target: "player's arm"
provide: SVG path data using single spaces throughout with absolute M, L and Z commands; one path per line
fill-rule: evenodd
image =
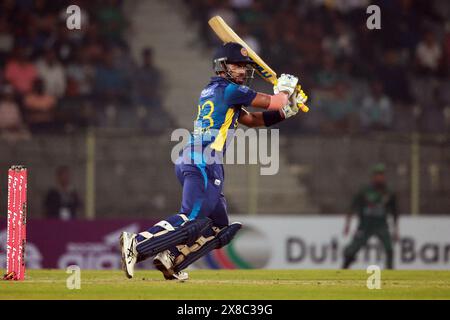
M 362 199 L 362 194 L 360 191 L 353 199 L 352 201 L 351 208 L 348 212 L 345 217 L 344 232 L 343 232 L 345 236 L 347 236 L 350 230 L 352 217 L 356 211 L 360 208 Z
M 258 92 L 255 97 L 251 103 L 251 107 L 259 108 L 267 110 L 279 110 L 289 102 L 289 93 L 283 91 L 273 95 L 266 94 L 264 93 Z
M 277 80 L 276 84 L 274 86 L 274 95 L 267 94 L 258 92 L 252 101 L 250 105 L 253 107 L 260 108 L 268 110 L 279 110 L 283 107 L 289 103 L 289 99 L 294 93 L 297 87 L 298 82 L 298 78 L 294 76 L 286 74 L 282 74 Z
M 397 241 L 399 237 L 398 220 L 398 214 L 396 201 L 396 197 L 393 193 L 393 196 L 392 194 L 388 203 L 388 209 L 392 215 L 393 217 L 393 225 L 394 223 L 393 230 L 393 237 L 395 241 Z
M 350 230 L 351 222 L 353 214 L 353 211 L 351 210 L 346 214 L 345 219 L 344 231 L 343 232 L 345 236 L 347 236 Z
M 290 75 L 282 74 L 274 87 L 274 95 L 256 92 L 244 86 L 229 85 L 225 90 L 225 100 L 230 105 L 248 105 L 267 110 L 263 112 L 257 112 L 251 113 L 246 111 L 242 112 L 238 121 L 243 124 L 249 127 L 271 126 L 281 121 L 294 115 L 298 112 L 298 104 L 304 104 L 308 98 L 297 85 L 299 79 Z
M 253 107 L 267 110 L 263 112 L 253 112 L 251 113 L 246 111 L 242 112 L 238 122 L 249 127 L 259 127 L 264 126 L 269 127 L 286 119 L 298 113 L 298 106 L 304 104 L 308 98 L 301 89 L 302 88 L 297 87 L 298 78 L 290 75 L 282 74 L 274 87 L 274 95 L 257 92 L 250 104 Z
M 288 103 L 283 107 L 279 110 L 273 110 L 261 112 L 249 112 L 243 108 L 238 120 L 239 123 L 244 125 L 248 127 L 269 127 L 286 119 L 298 113 L 298 108 Z
M 275 95 L 270 95 L 263 93 L 258 92 L 252 102 L 251 106 L 267 110 L 263 112 L 249 112 L 243 108 L 238 120 L 240 124 L 242 124 L 248 127 L 268 127 L 282 121 L 286 118 L 284 114 L 281 110 L 284 106 L 289 105 L 288 94 L 281 92 Z
M 260 127 L 264 126 L 269 127 L 297 114 L 299 110 L 298 105 L 304 105 L 308 98 L 301 89 L 300 92 L 295 91 L 288 100 L 285 92 L 280 92 L 272 96 L 261 93 L 257 93 L 251 104 L 253 106 L 262 108 L 268 110 L 263 112 L 249 112 L 244 109 L 240 116 L 238 122 L 249 127 Z M 282 97 L 282 99 L 274 99 L 274 97 Z
M 265 122 L 264 121 L 263 112 L 249 112 L 243 108 L 242 109 L 242 110 L 238 120 L 239 123 L 244 125 L 248 127 L 261 127 L 266 126 Z M 274 112 L 278 112 L 280 111 L 276 111 Z

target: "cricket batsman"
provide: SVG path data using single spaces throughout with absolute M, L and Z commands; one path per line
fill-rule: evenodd
M 226 149 L 227 141 L 231 141 L 233 132 L 239 123 L 249 127 L 269 127 L 297 114 L 300 106 L 306 103 L 307 97 L 298 85 L 298 77 L 282 73 L 276 82 L 273 95 L 257 92 L 248 87 L 255 71 L 255 64 L 244 47 L 237 43 L 229 42 L 218 48 L 213 59 L 213 65 L 216 76 L 212 77 L 208 85 L 201 91 L 198 106 L 198 113 L 190 140 L 181 153 L 175 165 L 175 171 L 178 179 L 182 186 L 182 199 L 179 213 L 162 220 L 147 230 L 136 234 L 122 232 L 120 239 L 122 255 L 122 265 L 127 277 L 132 279 L 136 263 L 155 256 L 153 262 L 156 268 L 161 271 L 166 279 L 187 280 L 188 276 L 184 269 L 210 251 L 227 245 L 241 228 L 241 223 L 237 222 L 229 223 L 226 201 L 223 193 L 224 173 L 223 164 L 217 159 L 222 159 Z M 244 109 L 248 106 L 259 108 L 262 112 L 249 112 Z
M 354 197 L 352 203 L 352 208 L 346 218 L 344 230 L 344 235 L 348 234 L 350 227 L 352 213 L 357 213 L 359 220 L 359 224 L 356 232 L 350 244 L 344 250 L 344 256 L 343 269 L 349 268 L 359 250 L 363 247 L 372 236 L 376 236 L 380 240 L 384 247 L 386 258 L 386 269 L 393 269 L 393 251 L 392 240 L 388 224 L 388 216 L 392 214 L 394 223 L 394 240 L 398 240 L 398 219 L 395 194 L 386 186 L 385 167 L 382 163 L 375 165 L 372 169 L 372 179 L 371 184 L 362 188 Z

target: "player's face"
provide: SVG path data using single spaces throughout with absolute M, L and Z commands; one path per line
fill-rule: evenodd
M 378 174 L 374 174 L 372 178 L 372 183 L 373 181 L 374 186 L 379 187 L 384 187 L 385 183 L 386 183 L 386 179 L 384 173 L 376 173 Z
M 241 85 L 245 83 L 247 76 L 247 68 L 248 68 L 246 63 L 234 63 L 232 64 L 228 64 L 228 69 L 230 74 L 235 82 Z

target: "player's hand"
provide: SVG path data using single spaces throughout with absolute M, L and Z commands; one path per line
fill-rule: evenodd
M 309 109 L 305 104 L 308 99 L 308 97 L 301 88 L 301 86 L 297 85 L 295 90 L 291 97 L 289 99 L 289 104 L 283 107 L 282 107 L 281 111 L 285 118 L 287 118 L 291 117 L 295 115 L 299 112 L 300 108 L 303 112 L 307 112 L 310 110 Z
M 350 228 L 349 224 L 345 224 L 343 232 L 343 235 L 346 236 L 349 234 Z
M 282 107 L 280 110 L 281 113 L 285 119 L 289 118 L 297 114 L 299 110 L 299 109 L 296 104 L 289 101 L 289 103 Z
M 394 242 L 397 242 L 399 239 L 399 232 L 397 227 L 395 227 L 393 231 L 392 237 Z
M 280 92 L 285 92 L 291 97 L 295 90 L 297 86 L 298 80 L 298 78 L 292 75 L 286 74 L 282 74 L 277 80 L 276 84 L 274 86 L 274 93 L 277 94 Z

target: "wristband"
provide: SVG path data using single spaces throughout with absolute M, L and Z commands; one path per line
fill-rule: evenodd
M 276 111 L 266 111 L 262 113 L 264 123 L 266 127 L 269 127 L 284 120 L 284 119 L 278 110 Z

